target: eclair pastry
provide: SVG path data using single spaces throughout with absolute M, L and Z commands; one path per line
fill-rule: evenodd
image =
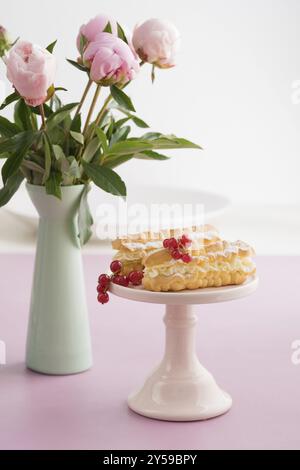
M 256 267 L 252 258 L 254 251 L 251 247 L 242 241 L 228 242 L 221 239 L 216 228 L 210 225 L 205 225 L 200 227 L 193 227 L 182 229 L 163 230 L 158 233 L 147 232 L 113 240 L 112 247 L 118 250 L 114 258 L 122 262 L 122 274 L 126 276 L 133 271 L 143 271 L 143 278 L 142 285 L 146 290 L 157 291 L 179 291 L 187 289 L 195 289 L 209 287 L 216 287 L 241 284 L 256 273 Z M 171 248 L 164 248 L 166 240 L 170 237 L 180 241 L 182 236 L 187 237 L 189 244 L 180 248 L 188 257 L 188 263 L 183 260 L 187 258 L 174 259 Z
M 251 247 L 243 242 L 239 241 L 232 243 L 220 240 L 205 244 L 199 248 L 193 247 L 189 250 L 192 258 L 189 263 L 185 263 L 181 260 L 174 260 L 167 249 L 163 249 L 157 250 L 149 254 L 144 260 L 144 270 L 143 287 L 148 290 L 155 291 L 179 291 L 187 289 L 195 289 L 209 287 L 216 287 L 241 284 L 247 280 L 247 278 L 255 274 L 256 268 L 254 263 L 251 257 L 254 253 Z
M 122 274 L 127 275 L 132 271 L 140 271 L 144 269 L 144 260 L 152 253 L 163 248 L 163 242 L 166 238 L 171 237 L 179 238 L 183 233 L 189 236 L 193 240 L 193 244 L 209 244 L 220 239 L 219 234 L 216 228 L 210 225 L 205 225 L 197 227 L 195 226 L 189 228 L 181 229 L 162 230 L 159 232 L 145 232 L 138 234 L 133 234 L 123 238 L 118 238 L 112 242 L 112 246 L 117 252 L 113 259 L 121 261 L 122 265 Z

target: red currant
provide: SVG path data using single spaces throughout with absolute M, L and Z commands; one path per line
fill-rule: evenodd
M 113 281 L 114 283 L 124 287 L 128 287 L 129 283 L 129 281 L 127 277 L 123 275 L 119 275 L 115 276 Z
M 107 292 L 102 292 L 104 293 L 99 293 L 98 298 L 98 302 L 102 304 L 104 304 L 108 303 L 109 299 L 109 296 Z
M 184 263 L 190 263 L 192 261 L 192 257 L 187 253 L 186 253 L 182 255 L 182 258 L 181 258 Z
M 163 247 L 167 249 L 169 248 L 169 244 L 170 240 L 169 239 L 165 239 L 163 242 Z
M 172 258 L 176 260 L 177 260 L 181 259 L 182 255 L 178 249 L 176 249 L 172 251 L 171 254 Z
M 128 287 L 129 285 L 129 280 L 127 276 L 122 276 L 122 283 L 121 285 L 125 287 Z
M 115 274 L 119 273 L 122 269 L 122 263 L 118 260 L 114 260 L 110 265 L 110 267 L 111 271 Z
M 120 278 L 123 277 L 117 274 L 116 274 L 111 277 L 111 281 L 115 284 L 121 285 L 120 284 Z
M 188 237 L 187 235 L 183 234 L 180 240 L 180 243 L 184 246 L 190 246 L 192 242 Z
M 141 284 L 143 277 L 143 272 L 139 271 L 131 271 L 133 272 L 129 273 L 128 278 L 129 282 L 135 286 L 137 286 Z
M 101 286 L 99 283 L 97 287 L 97 291 L 98 293 L 102 293 L 106 292 L 107 288 L 105 286 Z
M 170 238 L 169 241 L 169 248 L 174 250 L 178 249 L 178 241 L 174 238 Z
M 110 278 L 109 276 L 105 274 L 101 274 L 99 277 L 98 282 L 100 287 L 107 288 L 109 286 L 110 282 Z

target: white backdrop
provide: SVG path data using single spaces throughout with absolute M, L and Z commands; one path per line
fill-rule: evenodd
M 65 57 L 76 58 L 75 38 L 80 25 L 100 12 L 112 15 L 131 29 L 137 21 L 153 17 L 165 18 L 174 22 L 182 34 L 182 45 L 177 67 L 172 70 L 158 72 L 155 86 L 151 85 L 149 77 L 150 69 L 143 70 L 135 83 L 128 88 L 139 115 L 151 124 L 153 128 L 167 133 L 172 132 L 198 142 L 206 149 L 202 152 L 192 151 L 177 151 L 172 161 L 167 163 L 130 162 L 119 170 L 129 187 L 138 181 L 155 182 L 160 185 L 169 184 L 221 192 L 237 202 L 270 203 L 300 203 L 299 179 L 300 171 L 300 105 L 293 104 L 292 85 L 300 76 L 300 0 L 163 0 L 87 0 L 83 2 L 60 0 L 43 1 L 39 0 L 9 1 L 1 7 L 1 23 L 13 34 L 45 46 L 58 37 L 56 52 L 59 60 L 59 69 L 56 84 L 66 86 L 70 91 L 68 101 L 79 100 L 85 77 L 64 61 Z

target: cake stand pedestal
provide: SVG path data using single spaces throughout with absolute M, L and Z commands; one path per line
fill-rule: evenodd
M 196 351 L 196 332 L 197 316 L 192 305 L 221 302 L 238 299 L 250 294 L 256 290 L 258 283 L 258 278 L 253 278 L 243 285 L 202 289 L 188 291 L 159 293 L 147 291 L 141 288 L 127 288 L 113 284 L 110 291 L 117 296 L 136 301 L 154 303 L 165 304 L 166 311 L 164 319 L 166 330 L 166 337 L 165 354 L 161 363 L 148 378 L 141 389 L 129 397 L 128 402 L 129 407 L 138 414 L 151 418 L 172 421 L 189 421 L 209 419 L 226 413 L 232 407 L 232 398 L 219 387 L 211 373 L 206 370 L 199 362 Z

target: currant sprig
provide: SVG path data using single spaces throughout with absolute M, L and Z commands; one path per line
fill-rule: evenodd
M 186 250 L 192 243 L 192 242 L 187 235 L 183 234 L 180 238 L 177 239 L 173 237 L 168 239 L 168 238 L 163 241 L 163 248 L 168 249 L 173 259 L 177 260 L 181 260 L 185 263 L 189 263 L 193 260 L 189 253 L 188 254 Z
M 141 285 L 143 277 L 143 271 L 134 271 L 130 272 L 127 276 L 122 274 L 122 263 L 118 260 L 113 260 L 110 265 L 111 275 L 105 274 L 101 274 L 98 279 L 97 291 L 98 293 L 98 302 L 102 304 L 108 303 L 110 298 L 108 292 L 111 283 L 113 283 L 125 287 L 133 286 L 137 286 Z

